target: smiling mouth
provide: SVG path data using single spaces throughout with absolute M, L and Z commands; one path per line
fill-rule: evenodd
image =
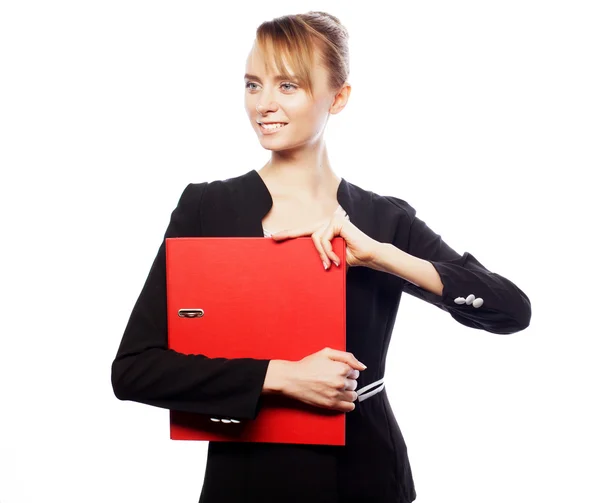
M 287 123 L 281 123 L 269 124 L 265 125 L 259 122 L 259 126 L 266 131 L 271 131 L 280 129 L 287 125 Z

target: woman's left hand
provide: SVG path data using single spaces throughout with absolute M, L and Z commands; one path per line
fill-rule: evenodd
M 346 262 L 347 268 L 353 266 L 367 266 L 373 259 L 378 242 L 361 231 L 342 214 L 336 213 L 328 222 L 311 225 L 305 228 L 285 230 L 272 234 L 271 238 L 277 241 L 304 236 L 311 236 L 315 246 L 327 270 L 333 261 L 338 267 L 340 263 L 339 257 L 335 254 L 331 245 L 331 240 L 338 235 L 346 241 Z

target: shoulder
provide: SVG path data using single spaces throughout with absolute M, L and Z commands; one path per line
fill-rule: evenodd
M 193 217 L 197 215 L 203 195 L 204 195 L 208 182 L 190 182 L 185 187 L 180 195 L 175 209 L 175 213 L 185 215 L 189 215 Z
M 209 182 L 189 182 L 186 186 L 181 194 L 180 198 L 180 202 L 186 203 L 188 204 L 194 201 L 198 201 L 202 197 Z
M 228 194 L 233 195 L 243 181 L 241 175 L 226 179 L 222 179 L 208 180 L 200 182 L 190 182 L 184 189 L 180 197 L 180 202 L 188 206 L 196 204 L 198 206 L 205 200 L 214 199 L 218 201 Z
M 250 186 L 248 180 L 248 174 L 229 178 L 208 180 L 188 183 L 182 192 L 177 205 L 178 213 L 185 214 L 187 218 L 194 221 L 194 225 L 201 225 L 208 218 L 218 219 L 220 225 L 221 220 L 227 216 L 234 214 L 239 205 L 244 204 L 251 195 L 245 194 Z
M 352 195 L 352 199 L 358 201 L 360 205 L 367 207 L 373 211 L 373 217 L 378 218 L 395 217 L 402 220 L 411 221 L 415 218 L 416 210 L 413 206 L 404 199 L 397 196 L 382 194 L 363 188 L 348 182 Z
M 397 213 L 401 216 L 411 221 L 413 220 L 416 214 L 416 209 L 410 204 L 406 200 L 399 198 L 395 196 L 387 195 L 379 196 L 379 203 L 385 208 L 389 211 L 392 211 Z
M 377 195 L 376 199 L 379 213 L 389 224 L 390 227 L 387 241 L 392 243 L 399 248 L 406 251 L 408 247 L 410 232 L 416 217 L 416 209 L 405 200 L 396 196 L 388 195 Z
M 349 198 L 351 202 L 350 207 L 352 215 L 351 219 L 361 230 L 380 242 L 395 243 L 401 247 L 406 247 L 410 229 L 415 219 L 416 211 L 414 207 L 404 199 L 394 195 L 383 194 L 363 188 L 348 182 Z

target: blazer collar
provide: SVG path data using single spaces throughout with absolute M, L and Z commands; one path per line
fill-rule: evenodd
M 262 220 L 272 208 L 273 200 L 268 188 L 257 170 L 253 169 L 242 175 L 228 180 L 232 183 L 233 208 L 236 208 L 235 228 L 226 230 L 227 234 L 237 236 L 253 236 L 260 237 L 264 236 L 262 224 Z M 351 222 L 364 232 L 369 228 L 370 216 L 368 201 L 370 193 L 352 184 L 342 177 L 337 192 L 338 203 L 344 208 Z

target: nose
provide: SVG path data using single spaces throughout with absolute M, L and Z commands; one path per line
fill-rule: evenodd
M 264 113 L 271 112 L 277 110 L 278 106 L 277 102 L 273 98 L 271 93 L 275 92 L 275 88 L 271 88 L 271 90 L 265 88 L 261 91 L 257 100 L 256 109 L 259 113 Z
M 264 114 L 270 111 L 271 112 L 276 111 L 277 107 L 276 103 L 273 101 L 259 100 L 261 101 L 257 102 L 256 109 L 260 114 Z

